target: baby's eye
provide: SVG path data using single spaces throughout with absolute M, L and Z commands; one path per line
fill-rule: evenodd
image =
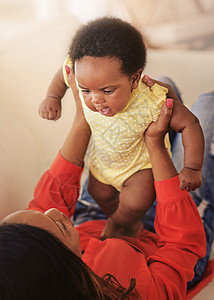
M 114 89 L 110 90 L 107 89 L 103 90 L 105 94 L 113 94 L 113 93 L 115 90 Z
M 82 93 L 89 94 L 90 92 L 90 90 L 86 89 L 82 89 L 82 91 L 81 89 Z

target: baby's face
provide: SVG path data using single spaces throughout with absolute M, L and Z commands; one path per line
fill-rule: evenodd
M 85 102 L 89 109 L 96 111 L 103 115 L 108 117 L 113 116 L 118 113 L 122 111 L 127 105 L 129 100 L 132 89 L 138 86 L 138 80 L 136 84 L 136 74 L 130 77 L 121 71 L 121 62 L 119 59 L 108 57 L 97 57 L 85 56 L 80 60 L 75 62 L 75 73 L 78 84 L 81 91 Z

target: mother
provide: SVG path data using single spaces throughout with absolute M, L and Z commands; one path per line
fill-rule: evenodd
M 164 106 L 158 121 L 150 125 L 145 135 L 145 139 L 151 159 L 158 203 L 156 213 L 155 224 L 156 234 L 143 230 L 136 239 L 125 236 L 120 239 L 109 239 L 102 241 L 98 239 L 105 225 L 105 221 L 89 221 L 82 224 L 75 229 L 70 219 L 73 215 L 79 192 L 79 183 L 82 170 L 84 156 L 90 135 L 90 130 L 83 138 L 79 138 L 87 125 L 78 107 L 75 122 L 61 150 L 49 169 L 41 178 L 35 190 L 34 197 L 27 210 L 19 211 L 8 216 L 2 220 L 0 228 L 0 299 L 32 299 L 131 299 L 184 299 L 186 294 L 186 283 L 193 278 L 195 265 L 198 259 L 205 255 L 205 236 L 202 223 L 196 207 L 188 192 L 180 190 L 177 172 L 171 160 L 168 155 L 163 142 L 172 110 L 172 101 L 168 100 Z

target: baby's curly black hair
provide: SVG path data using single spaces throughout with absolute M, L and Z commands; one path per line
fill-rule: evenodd
M 107 56 L 119 59 L 122 63 L 122 72 L 129 76 L 133 75 L 138 70 L 145 67 L 146 61 L 146 48 L 141 33 L 129 23 L 118 18 L 110 17 L 103 17 L 88 22 L 87 24 L 80 26 L 73 38 L 68 53 L 73 64 L 73 69 L 76 60 L 81 60 L 84 56 L 101 57 L 107 57 Z

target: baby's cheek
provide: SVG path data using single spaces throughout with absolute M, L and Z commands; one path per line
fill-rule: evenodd
M 93 111 L 97 111 L 94 106 L 91 102 L 92 101 L 88 101 L 84 99 L 84 101 L 86 105 L 89 109 Z
M 110 106 L 114 111 L 118 113 L 122 111 L 127 107 L 128 101 L 129 100 L 125 101 L 127 100 L 121 100 L 117 102 L 116 102 L 111 106 Z

